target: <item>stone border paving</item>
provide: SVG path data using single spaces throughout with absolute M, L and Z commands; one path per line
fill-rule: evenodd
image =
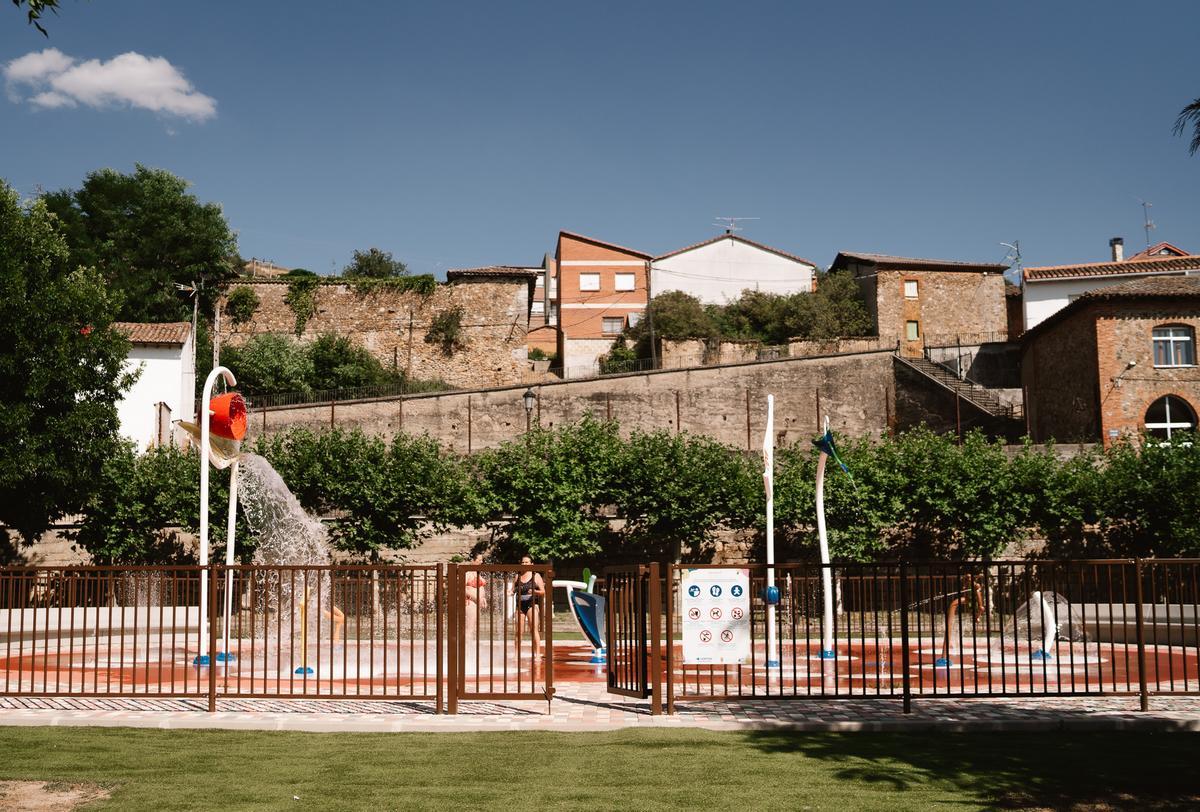
M 645 728 L 690 728 L 712 730 L 771 730 L 816 732 L 891 731 L 1124 730 L 1200 731 L 1200 697 L 1153 697 L 1150 712 L 1139 712 L 1137 697 L 962 699 L 915 699 L 911 714 L 903 714 L 900 699 L 755 700 L 677 703 L 675 716 L 651 716 L 649 702 L 609 695 L 602 684 L 567 683 L 559 685 L 549 712 L 545 702 L 460 702 L 458 716 L 435 715 L 429 701 L 317 699 L 291 700 L 253 699 L 219 699 L 216 713 L 207 713 L 204 699 L 0 697 L 0 726 L 105 726 L 177 729 L 284 730 L 319 732 L 451 732 L 533 730 L 573 732 Z

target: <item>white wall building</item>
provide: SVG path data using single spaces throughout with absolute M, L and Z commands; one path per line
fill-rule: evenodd
M 722 305 L 739 297 L 746 288 L 774 294 L 788 294 L 813 291 L 816 266 L 807 260 L 727 232 L 717 237 L 658 257 L 652 262 L 651 295 L 656 296 L 669 291 L 681 291 L 696 297 L 704 304 Z
M 193 353 L 194 338 L 189 322 L 159 324 L 119 322 L 113 326 L 124 333 L 132 343 L 125 370 L 141 369 L 139 377 L 117 407 L 121 435 L 135 442 L 139 452 L 155 446 L 174 442 L 176 430 L 172 425 L 173 420 L 194 420 L 195 371 Z
M 1025 268 L 1023 274 L 1023 302 L 1025 331 L 1030 329 L 1085 293 L 1135 279 L 1154 276 L 1191 275 L 1200 274 L 1200 256 L 1190 255 L 1167 243 L 1161 243 L 1127 259 L 1123 258 L 1123 240 L 1115 237 L 1110 243 L 1113 259 L 1108 262 Z

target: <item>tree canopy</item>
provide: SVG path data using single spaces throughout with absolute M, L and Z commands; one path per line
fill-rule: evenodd
M 174 285 L 200 285 L 203 311 L 210 312 L 220 286 L 236 275 L 243 262 L 236 256 L 237 242 L 218 204 L 201 202 L 188 191 L 188 182 L 164 170 L 138 165 L 132 175 L 105 168 L 88 174 L 80 188 L 47 193 L 43 198 L 47 208 L 58 216 L 73 262 L 96 268 L 112 290 L 120 293 L 123 299 L 117 318 L 129 321 L 170 321 L 190 318 L 191 303 Z
M 41 20 L 46 10 L 58 14 L 59 0 L 12 0 L 13 5 L 19 9 L 24 5 L 26 12 L 27 22 L 48 38 L 48 32 L 41 24 Z
M 1189 154 L 1194 155 L 1200 148 L 1200 98 L 1197 98 L 1181 110 L 1174 126 L 1174 134 L 1183 135 L 1191 128 L 1191 139 L 1189 147 Z
M 0 519 L 31 542 L 55 519 L 79 511 L 100 475 L 103 463 L 119 449 L 116 403 L 134 379 L 122 371 L 129 345 L 127 339 L 111 327 L 121 299 L 94 269 L 77 267 L 50 211 L 42 200 L 24 207 L 16 193 L 0 181 L 0 382 L 0 411 L 5 417 L 0 435 Z
M 365 251 L 354 250 L 351 263 L 344 268 L 342 275 L 348 278 L 386 279 L 405 276 L 409 273 L 405 263 L 394 259 L 392 253 L 373 247 Z

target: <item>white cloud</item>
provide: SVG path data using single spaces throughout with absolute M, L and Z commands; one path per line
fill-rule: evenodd
M 126 107 L 141 108 L 165 115 L 200 121 L 216 116 L 216 100 L 197 91 L 178 69 L 163 57 L 148 57 L 135 52 L 124 53 L 106 61 L 93 59 L 81 62 L 51 47 L 39 52 L 32 52 L 9 62 L 2 68 L 9 98 L 16 102 L 27 102 L 38 108 L 57 108 L 83 105 L 99 109 Z

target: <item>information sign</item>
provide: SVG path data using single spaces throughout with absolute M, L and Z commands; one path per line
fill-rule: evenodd
M 681 604 L 684 664 L 741 664 L 749 661 L 751 648 L 750 619 L 750 578 L 748 569 L 687 569 L 683 575 Z

